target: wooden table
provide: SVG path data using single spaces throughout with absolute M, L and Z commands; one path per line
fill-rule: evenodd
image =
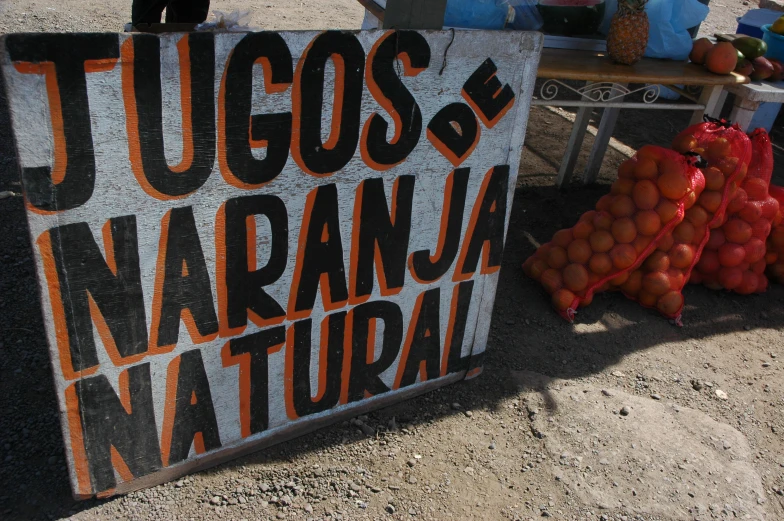
M 579 108 L 555 184 L 560 187 L 569 181 L 582 145 L 591 114 L 595 108 L 605 108 L 597 134 L 583 177 L 585 184 L 595 181 L 621 108 L 672 110 L 693 110 L 692 123 L 702 121 L 703 114 L 714 115 L 725 87 L 741 85 L 750 81 L 746 77 L 733 73 L 729 75 L 716 75 L 699 66 L 688 63 L 645 58 L 633 66 L 614 64 L 605 53 L 562 49 L 544 49 L 540 61 L 537 77 L 544 80 L 532 105 L 562 106 L 575 106 Z M 665 85 L 692 100 L 695 103 L 654 103 L 659 97 L 661 85 Z M 642 93 L 643 102 L 624 102 L 624 97 L 634 93 Z M 561 89 L 580 96 L 579 99 L 558 99 Z M 687 90 L 676 86 L 701 87 L 701 93 L 696 97 Z M 564 83 L 565 80 L 586 81 L 585 86 L 576 88 Z M 629 89 L 630 83 L 638 86 Z

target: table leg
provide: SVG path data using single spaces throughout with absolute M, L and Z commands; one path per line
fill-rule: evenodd
M 723 89 L 719 97 L 714 113 L 708 114 L 711 117 L 716 118 L 720 118 L 723 108 L 726 103 L 727 98 L 729 93 L 727 89 Z
M 730 117 L 730 121 L 739 125 L 744 132 L 748 130 L 754 115 L 759 107 L 760 102 L 750 101 L 739 96 L 736 96 L 735 102 Z
M 711 117 L 717 117 L 717 107 L 720 111 L 721 107 L 718 102 L 721 100 L 726 100 L 726 94 L 722 97 L 723 86 L 719 85 L 720 86 L 705 86 L 699 98 L 698 103 L 706 107 L 702 110 L 698 110 L 694 111 L 690 124 L 691 125 L 703 122 L 703 116 L 707 115 Z
M 607 107 L 604 110 L 594 143 L 583 176 L 583 184 L 590 184 L 596 181 L 604 157 L 621 109 L 616 107 Z M 614 98 L 622 93 L 619 89 L 614 88 L 611 93 L 610 97 Z M 619 84 L 618 87 L 626 87 L 626 84 Z M 621 96 L 617 101 L 623 101 Z
M 581 149 L 593 109 L 592 107 L 580 107 L 575 120 L 559 170 L 556 182 L 556 187 L 560 189 L 569 182 L 573 172 L 575 164 Z M 591 82 L 586 82 L 587 87 Z M 582 99 L 587 99 L 584 95 Z

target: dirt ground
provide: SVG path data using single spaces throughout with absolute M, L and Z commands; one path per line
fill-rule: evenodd
M 604 193 L 627 149 L 650 143 L 664 145 L 689 122 L 687 114 L 676 111 L 623 111 L 597 185 L 558 192 L 552 186 L 571 125 L 563 114 L 537 107 L 531 114 L 483 375 L 173 482 L 113 499 L 78 502 L 71 498 L 35 280 L 21 197 L 0 198 L 0 519 L 230 519 L 536 519 L 633 520 L 784 519 L 784 377 L 784 286 L 773 286 L 767 294 L 745 297 L 688 286 L 682 329 L 616 294 L 599 295 L 571 326 L 556 315 L 538 285 L 522 276 L 520 263 L 557 230 L 570 225 Z M 117 30 L 129 19 L 130 0 L 0 0 L 0 32 Z M 358 28 L 363 12 L 353 0 L 268 0 L 247 2 L 212 2 L 215 9 L 251 8 L 251 25 L 269 29 Z M 732 31 L 737 16 L 749 7 L 739 0 L 714 0 L 712 15 L 704 27 Z M 9 155 L 7 122 L 0 121 L 0 191 L 21 192 Z M 774 182 L 784 184 L 784 149 L 777 146 Z M 589 134 L 576 171 L 584 165 L 592 138 Z M 778 128 L 773 135 L 774 144 L 784 145 L 784 135 Z

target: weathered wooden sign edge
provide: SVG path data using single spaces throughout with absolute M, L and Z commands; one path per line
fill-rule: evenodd
M 256 440 L 242 439 L 222 445 L 221 450 L 208 453 L 198 459 L 188 460 L 126 482 L 119 483 L 110 493 L 125 493 L 167 481 L 191 472 L 203 469 L 308 433 L 325 426 L 368 411 L 378 409 L 389 405 L 478 374 L 486 346 L 497 283 L 482 284 L 479 310 L 473 330 L 467 325 L 466 329 L 473 332 L 470 355 L 471 365 L 467 370 L 451 374 L 405 389 L 373 397 L 314 415 L 306 421 L 280 426 L 259 434 Z M 504 227 L 504 236 L 508 230 L 511 208 L 526 128 L 531 99 L 542 42 L 542 34 L 509 32 L 507 37 L 514 43 L 517 35 L 517 45 L 502 47 L 507 52 L 496 52 L 496 56 L 519 57 L 521 66 L 514 68 L 514 77 L 508 82 L 514 90 L 517 106 L 512 110 L 513 131 L 506 146 L 509 167 L 511 171 Z M 68 431 L 67 411 L 63 407 L 62 400 L 57 400 L 60 407 L 61 427 L 67 447 Z M 45 280 L 40 280 L 41 271 L 37 269 L 38 287 L 42 308 L 46 307 Z M 3 74 L 7 75 L 11 64 L 6 54 L 0 63 Z M 278 33 L 296 33 L 312 37 L 321 31 L 278 31 Z M 443 56 L 434 56 L 435 60 L 442 60 L 446 66 L 450 56 L 447 49 Z M 456 31 L 457 38 L 462 32 L 481 37 L 483 31 Z M 21 171 L 17 140 L 13 137 L 17 157 L 16 166 Z M 487 56 L 487 52 L 478 49 L 474 57 Z M 5 48 L 6 35 L 0 37 L 0 48 Z M 74 496 L 82 499 L 89 496 L 78 494 L 74 488 Z M 52 370 L 56 379 L 58 375 L 52 359 Z M 418 31 L 424 33 L 442 33 L 447 31 Z M 492 33 L 491 39 L 497 41 L 498 33 Z M 455 58 L 468 57 L 464 54 L 454 54 Z M 358 35 L 361 31 L 341 31 Z M 29 227 L 32 241 L 37 239 Z M 387 31 L 368 31 L 382 33 Z

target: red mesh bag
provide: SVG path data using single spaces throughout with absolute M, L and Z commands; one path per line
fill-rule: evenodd
M 769 184 L 773 168 L 772 144 L 765 129 L 758 129 L 751 134 L 752 157 L 746 177 L 738 180 L 740 185 L 728 206 L 721 226 L 711 230 L 708 242 L 692 275 L 691 282 L 704 284 L 713 289 L 728 289 L 743 295 L 767 290 L 768 281 L 764 274 L 766 266 L 766 243 L 772 227 L 772 222 L 779 210 L 779 202 L 769 195 Z
M 774 185 L 770 185 L 769 190 L 770 195 L 778 201 L 779 205 L 779 211 L 774 218 L 772 222 L 772 229 L 767 241 L 767 251 L 766 255 L 767 273 L 771 279 L 780 283 L 784 283 L 784 188 Z
M 673 142 L 673 147 L 677 153 L 700 156 L 704 161 L 699 164 L 703 167 L 700 177 L 703 183 L 702 190 L 693 192 L 686 203 L 684 219 L 669 234 L 658 241 L 656 251 L 647 258 L 640 268 L 629 275 L 629 281 L 622 289 L 625 295 L 646 307 L 655 308 L 668 318 L 675 319 L 679 325 L 684 300 L 682 291 L 702 253 L 709 236 L 709 229 L 719 226 L 724 218 L 728 202 L 738 189 L 737 181 L 746 175 L 751 155 L 750 139 L 736 126 L 728 126 L 722 123 L 708 122 L 691 126 L 679 134 Z
M 657 243 L 682 221 L 688 202 L 695 202 L 705 184 L 702 175 L 691 160 L 676 152 L 659 147 L 645 146 L 633 158 L 622 163 L 619 169 L 619 178 L 613 183 L 610 193 L 599 200 L 594 211 L 585 212 L 573 228 L 561 230 L 554 235 L 552 241 L 543 245 L 522 265 L 526 275 L 540 282 L 551 296 L 553 305 L 563 318 L 572 321 L 577 308 L 588 305 L 596 293 L 625 288 L 629 282 L 629 275 L 655 250 Z

